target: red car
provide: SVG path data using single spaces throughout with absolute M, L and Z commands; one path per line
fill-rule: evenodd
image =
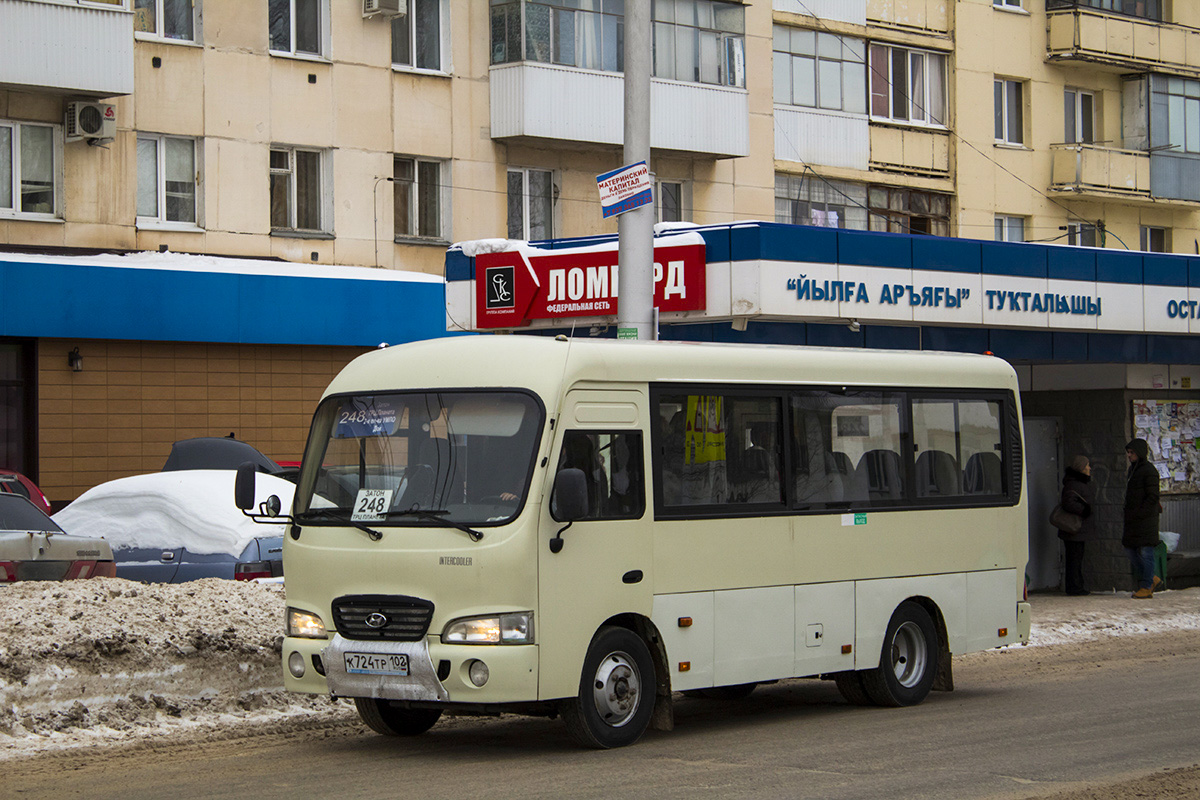
M 52 513 L 51 505 L 36 484 L 21 473 L 9 470 L 0 470 L 0 491 L 20 495 L 28 499 L 37 507 L 47 515 Z

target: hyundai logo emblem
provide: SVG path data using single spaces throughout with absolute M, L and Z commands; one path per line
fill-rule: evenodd
M 376 629 L 385 627 L 389 622 L 388 617 L 381 613 L 375 612 L 366 617 L 365 622 L 367 626 Z

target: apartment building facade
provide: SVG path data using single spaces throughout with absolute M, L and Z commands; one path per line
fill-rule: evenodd
M 624 0 L 0 0 L 0 249 L 40 253 L 65 270 L 54 291 L 70 293 L 72 254 L 88 251 L 193 253 L 209 258 L 264 260 L 273 279 L 302 278 L 321 269 L 394 270 L 435 280 L 379 281 L 348 271 L 338 279 L 361 281 L 361 296 L 386 292 L 394 310 L 368 317 L 356 306 L 329 308 L 329 283 L 281 283 L 266 291 L 327 334 L 305 334 L 306 325 L 253 326 L 253 304 L 241 308 L 243 334 L 206 336 L 202 326 L 149 324 L 150 314 L 118 309 L 132 324 L 106 329 L 81 323 L 115 310 L 98 302 L 0 327 L 8 461 L 39 476 L 59 503 L 106 478 L 158 468 L 172 437 L 236 431 L 281 458 L 297 457 L 306 421 L 300 411 L 330 374 L 362 348 L 445 331 L 439 306 L 436 325 L 396 328 L 436 304 L 448 246 L 457 241 L 496 238 L 540 240 L 616 233 L 600 211 L 595 176 L 621 166 Z M 657 220 L 715 226 L 751 219 L 842 230 L 1078 245 L 1125 251 L 1200 253 L 1200 10 L 1178 0 L 775 0 L 650 0 L 654 27 L 651 156 Z M 1152 346 L 1128 355 L 1124 343 L 1103 358 L 1122 368 L 1098 377 L 1082 362 L 1102 357 L 1085 347 L 1016 352 L 1025 369 L 1073 360 L 1071 380 L 1059 369 L 1045 387 L 1106 389 L 1117 393 L 1105 417 L 1119 415 L 1137 381 L 1155 383 Z M 189 293 L 176 268 L 163 268 L 161 283 L 133 282 L 131 290 L 153 310 L 167 293 Z M 26 306 L 58 302 L 36 293 L 41 261 L 12 266 Z M 325 364 L 303 380 L 304 392 L 275 395 L 264 376 L 302 368 Z M 73 373 L 64 355 L 77 346 L 88 367 Z M 166 413 L 147 434 L 141 414 Z M 175 317 L 208 313 L 197 301 Z M 101 433 L 116 418 L 124 434 Z M 1194 363 L 1176 347 L 1168 358 Z M 288 403 L 285 420 L 271 402 Z

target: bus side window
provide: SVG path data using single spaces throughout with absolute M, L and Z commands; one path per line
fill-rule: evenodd
M 641 432 L 601 432 L 565 431 L 558 467 L 559 470 L 573 468 L 583 471 L 587 484 L 589 504 L 587 520 L 640 518 L 644 512 L 645 499 Z

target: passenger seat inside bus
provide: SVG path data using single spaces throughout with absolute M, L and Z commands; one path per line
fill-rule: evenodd
M 961 475 L 957 461 L 950 453 L 938 450 L 928 450 L 919 454 L 916 461 L 916 493 L 918 497 L 958 496 L 962 494 Z
M 899 454 L 891 450 L 878 449 L 865 452 L 860 459 L 856 469 L 856 477 L 859 482 L 866 484 L 869 499 L 899 499 L 903 497 L 903 477 Z
M 974 454 L 968 459 L 964 473 L 964 486 L 967 494 L 1000 494 L 1003 490 L 1001 477 L 1002 465 L 1000 457 L 994 453 L 982 451 Z

